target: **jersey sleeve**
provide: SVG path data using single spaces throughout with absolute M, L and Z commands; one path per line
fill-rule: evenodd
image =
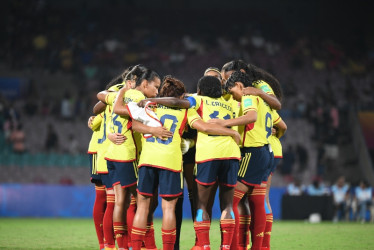
M 273 125 L 274 125 L 278 124 L 281 120 L 282 122 L 282 118 L 281 118 L 276 110 L 273 110 L 272 113 Z
M 118 92 L 111 92 L 107 94 L 105 98 L 105 103 L 108 105 L 112 106 L 117 96 Z
M 100 127 L 102 119 L 103 119 L 103 113 L 105 112 L 103 112 L 99 114 L 92 120 L 92 125 L 91 129 L 94 131 L 98 130 L 99 126 Z
M 269 84 L 264 81 L 260 80 L 256 85 L 255 83 L 255 87 L 259 89 L 260 89 L 266 93 L 271 95 L 275 95 L 273 90 L 270 86 Z
M 258 97 L 254 96 L 243 96 L 241 102 L 242 109 L 243 113 L 244 116 L 248 111 L 253 110 L 257 112 L 258 108 L 258 104 L 259 102 Z
M 119 83 L 121 84 L 117 84 L 112 86 L 107 90 L 112 91 L 118 91 L 127 84 L 123 83 Z
M 188 109 L 187 115 L 188 123 L 190 127 L 193 127 L 193 123 L 197 121 L 197 120 L 201 120 L 202 119 L 194 108 L 189 108 L 191 109 Z
M 186 98 L 190 103 L 190 108 L 192 108 L 196 110 L 198 110 L 200 107 L 202 99 L 201 96 L 190 96 Z

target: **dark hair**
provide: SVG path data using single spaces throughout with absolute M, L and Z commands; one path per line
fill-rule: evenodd
M 123 78 L 123 80 L 135 80 L 141 76 L 145 71 L 146 73 L 147 68 L 144 66 L 140 64 L 134 66 L 130 66 L 128 72 L 122 74 Z
M 280 84 L 278 80 L 273 75 L 261 68 L 255 66 L 251 64 L 248 64 L 248 70 L 247 74 L 250 75 L 252 75 L 253 79 L 253 81 L 257 81 L 262 80 L 269 84 L 278 100 L 281 101 L 283 96 Z
M 107 85 L 105 89 L 107 90 L 111 87 L 115 85 L 120 84 L 126 80 L 130 80 L 129 79 L 125 79 L 128 74 L 135 66 L 131 66 L 127 68 L 123 71 L 123 72 L 111 80 Z
M 122 75 L 121 73 L 120 75 L 119 75 L 114 78 L 106 85 L 105 89 L 107 90 L 111 87 L 115 85 L 120 84 L 123 82 Z
M 129 79 L 132 79 L 136 81 L 135 85 L 136 87 L 140 86 L 143 80 L 151 81 L 155 79 L 156 78 L 160 78 L 160 77 L 155 71 L 148 69 L 145 67 L 141 65 L 136 65 L 128 74 L 131 78 Z
M 240 82 L 246 87 L 252 86 L 252 82 L 248 75 L 247 74 L 240 71 L 237 71 L 233 72 L 225 84 L 225 89 L 228 93 L 230 89 L 234 87 L 236 82 Z
M 200 89 L 201 95 L 207 96 L 213 98 L 217 98 L 222 96 L 222 88 L 220 80 L 213 76 L 203 76 L 203 77 L 199 79 L 197 86 L 197 87 L 199 91 Z
M 248 71 L 248 67 L 247 63 L 246 63 L 242 60 L 234 60 L 229 62 L 228 62 L 225 64 L 223 66 L 221 71 L 225 72 L 232 71 L 237 71 L 244 70 L 246 72 Z
M 269 85 L 272 89 L 276 97 L 281 101 L 283 95 L 282 94 L 281 87 L 279 81 L 271 74 L 263 69 L 260 68 L 252 64 L 247 64 L 242 60 L 234 60 L 227 63 L 222 67 L 222 71 L 226 72 L 231 71 L 237 71 L 244 70 L 248 75 L 251 81 L 254 82 L 261 80 L 262 80 L 269 84 Z
M 164 77 L 163 81 L 159 94 L 160 97 L 174 97 L 178 98 L 182 96 L 186 93 L 186 90 L 183 82 L 178 79 L 171 76 L 172 75 L 168 75 Z

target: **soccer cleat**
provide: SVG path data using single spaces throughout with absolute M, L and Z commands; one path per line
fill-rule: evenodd
M 196 246 L 196 245 L 192 247 L 191 250 L 202 250 L 202 247 L 198 246 Z
M 210 250 L 210 245 L 206 245 L 202 246 L 194 246 L 190 249 L 193 250 Z
M 230 249 L 230 245 L 221 245 L 220 248 L 220 250 L 226 250 Z

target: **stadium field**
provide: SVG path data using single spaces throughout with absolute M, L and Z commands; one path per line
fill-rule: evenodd
M 48 219 L 26 218 L 0 218 L 0 249 L 98 249 L 97 241 L 92 220 L 88 219 Z M 316 224 L 311 224 L 301 221 L 292 222 L 288 221 L 275 221 L 273 226 L 272 241 L 272 249 L 352 249 L 374 249 L 374 224 L 346 223 L 331 223 L 327 222 Z M 194 242 L 194 234 L 193 225 L 190 220 L 183 220 L 181 239 L 181 249 L 186 250 L 191 248 Z M 215 220 L 212 224 L 210 236 L 211 238 L 211 249 L 219 249 L 220 238 L 219 225 L 219 221 Z M 158 248 L 162 247 L 160 230 L 161 226 L 161 219 L 156 219 L 155 224 L 156 241 Z

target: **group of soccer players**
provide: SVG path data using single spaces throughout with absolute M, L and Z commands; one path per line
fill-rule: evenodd
M 196 236 L 194 246 L 182 246 L 183 249 L 210 249 L 209 233 L 212 216 L 212 208 L 216 191 L 219 186 L 221 249 L 270 249 L 270 238 L 272 223 L 272 213 L 268 197 L 272 173 L 283 153 L 279 139 L 288 128 L 276 111 L 281 108 L 281 90 L 278 80 L 264 70 L 240 60 L 236 60 L 226 63 L 221 70 L 209 67 L 198 81 L 196 94 L 187 94 L 183 82 L 171 76 L 166 76 L 162 80 L 156 72 L 141 65 L 131 66 L 109 83 L 106 89 L 97 95 L 99 101 L 94 108 L 96 116 L 89 118 L 88 125 L 93 131 L 88 151 L 91 165 L 91 181 L 95 183 L 96 195 L 93 212 L 93 216 L 100 249 L 116 249 L 116 241 L 119 250 L 130 249 L 156 249 L 153 225 L 153 213 L 158 205 L 158 194 L 162 199 L 162 237 L 164 250 L 179 249 L 179 238 L 182 218 L 183 188 L 184 178 L 187 183 Z

